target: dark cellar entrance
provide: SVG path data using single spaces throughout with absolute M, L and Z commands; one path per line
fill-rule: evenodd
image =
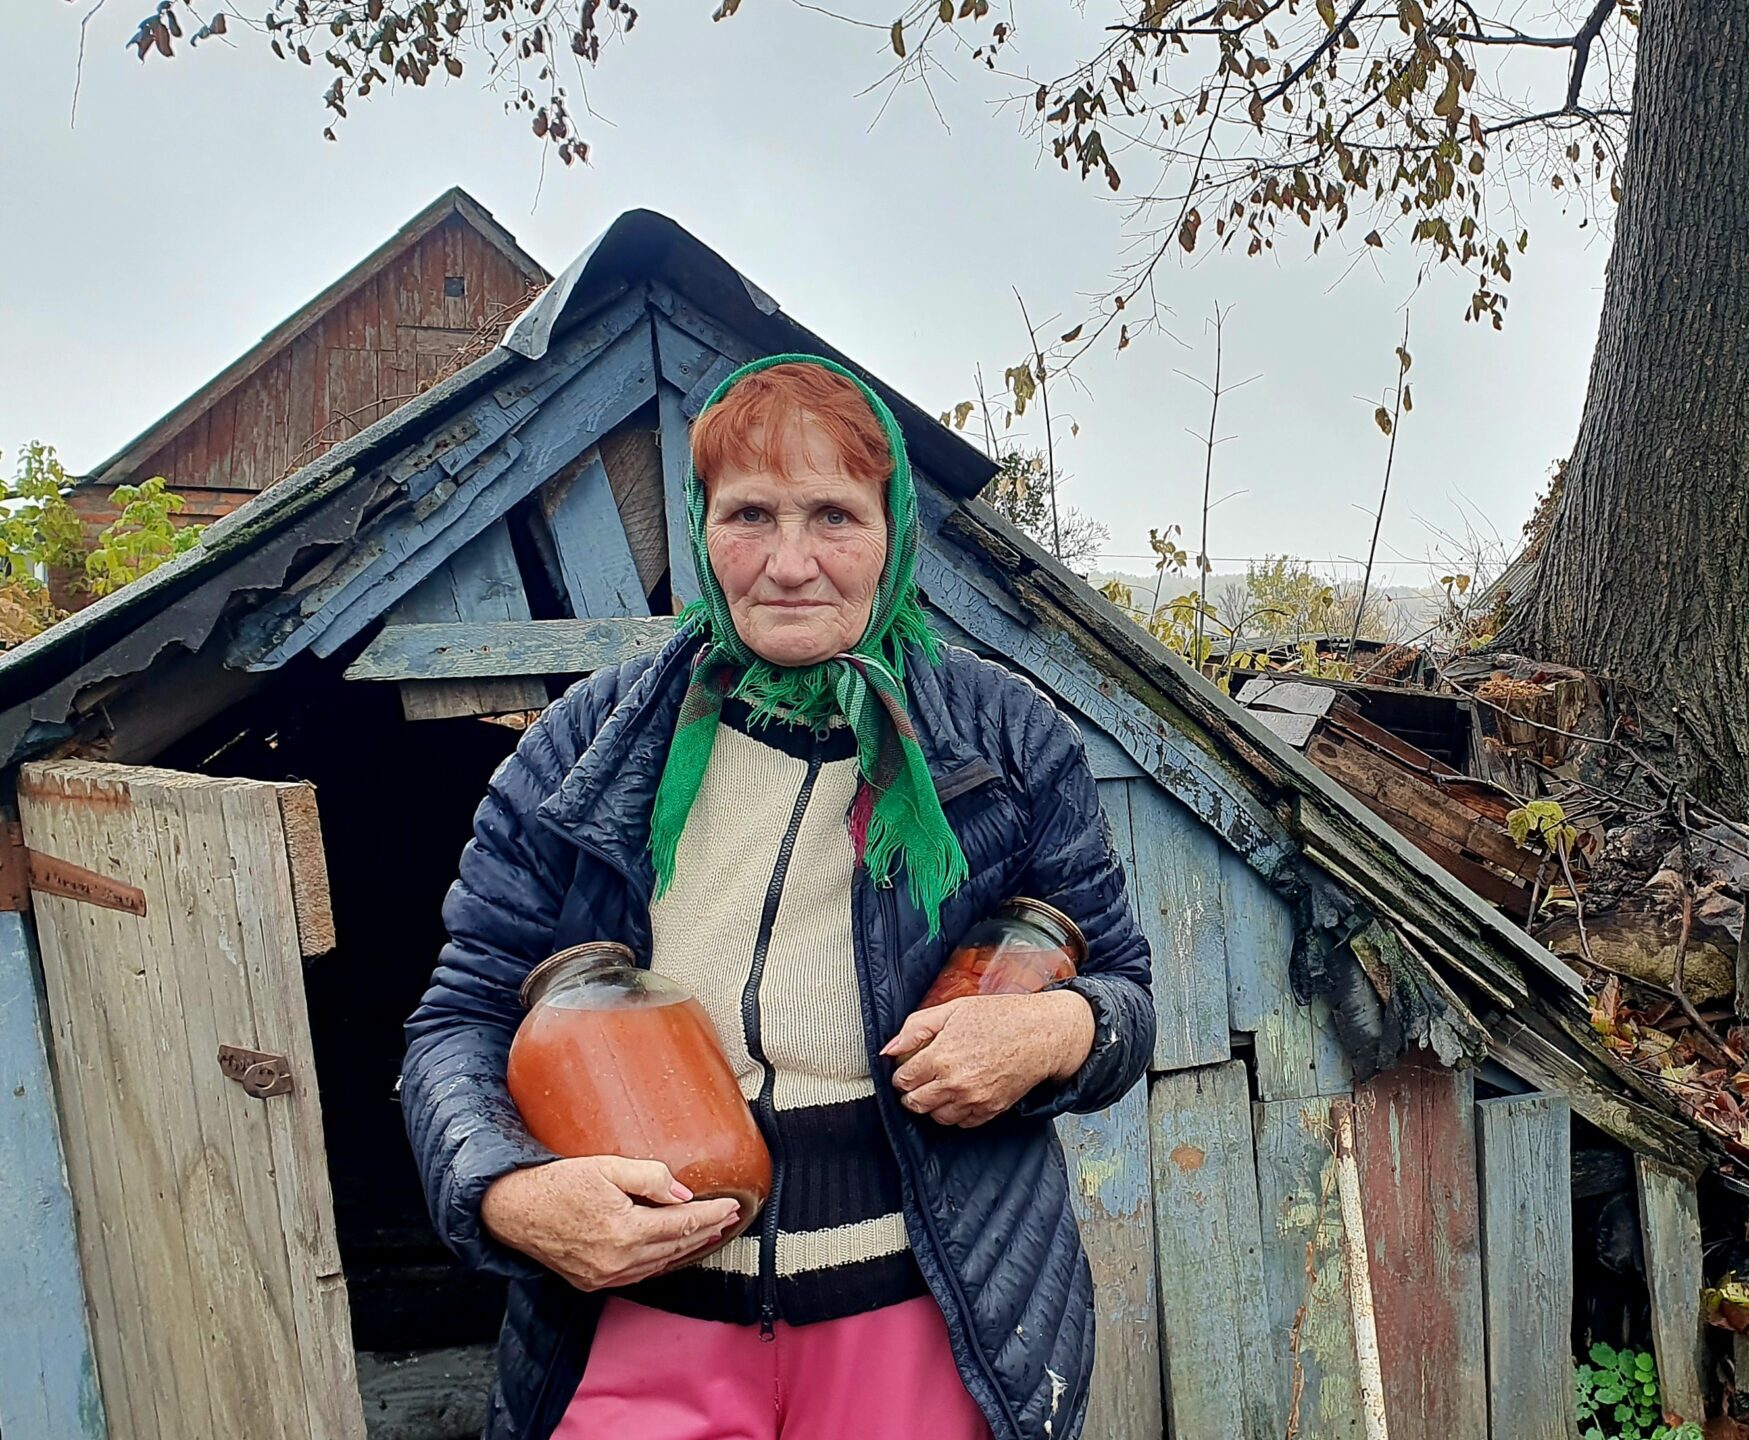
M 430 1225 L 396 1097 L 404 1023 L 427 984 L 444 939 L 440 908 L 489 778 L 520 737 L 512 725 L 479 719 L 406 721 L 395 685 L 344 682 L 333 667 L 291 666 L 254 699 L 187 738 L 154 762 L 171 768 L 272 781 L 303 779 L 316 787 L 338 946 L 306 964 L 304 978 L 319 1079 L 328 1163 L 356 1350 L 397 1354 L 495 1341 L 503 1310 L 504 1283 L 463 1269 L 439 1243 Z

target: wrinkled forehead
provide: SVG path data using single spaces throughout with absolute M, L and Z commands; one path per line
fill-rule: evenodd
M 699 476 L 708 497 L 723 485 L 738 491 L 754 488 L 867 494 L 885 504 L 889 474 L 873 474 L 864 456 L 846 452 L 829 426 L 804 410 L 793 410 L 756 419 L 746 427 L 736 446 L 717 457 L 709 469 L 699 468 Z

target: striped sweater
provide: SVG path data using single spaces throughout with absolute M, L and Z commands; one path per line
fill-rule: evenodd
M 850 912 L 854 855 L 847 817 L 859 781 L 852 734 L 841 726 L 821 735 L 779 724 L 749 726 L 745 706 L 728 702 L 702 785 L 681 837 L 674 881 L 651 908 L 652 968 L 686 986 L 709 1014 L 773 1155 L 775 1188 L 758 1224 L 711 1257 L 630 1289 L 627 1297 L 688 1316 L 740 1323 L 812 1323 L 867 1311 L 926 1293 L 907 1240 L 897 1166 L 879 1119 L 865 1043 Z

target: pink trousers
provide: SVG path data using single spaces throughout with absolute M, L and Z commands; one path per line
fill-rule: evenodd
M 796 1328 L 778 1322 L 774 1340 L 762 1340 L 756 1328 L 679 1317 L 612 1297 L 605 1304 L 580 1386 L 554 1434 L 554 1440 L 888 1440 L 989 1440 L 990 1430 L 956 1371 L 944 1322 L 934 1299 L 923 1297 L 863 1314 Z

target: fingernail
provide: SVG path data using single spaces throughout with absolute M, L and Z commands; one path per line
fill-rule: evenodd
M 671 1186 L 671 1193 L 678 1201 L 685 1202 L 693 1200 L 693 1192 L 688 1188 L 676 1180 Z

